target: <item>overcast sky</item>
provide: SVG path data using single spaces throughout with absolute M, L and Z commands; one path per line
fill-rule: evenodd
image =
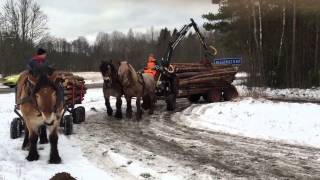
M 184 24 L 188 23 L 191 17 L 195 19 L 199 26 L 202 26 L 204 21 L 201 17 L 201 15 L 209 12 L 217 11 L 217 7 L 212 4 L 210 0 L 34 0 L 39 3 L 43 11 L 48 17 L 48 25 L 51 35 L 58 37 L 62 37 L 71 40 L 75 39 L 79 36 L 85 36 L 90 42 L 94 42 L 97 32 L 111 32 L 116 30 L 126 33 L 131 27 L 134 31 L 145 32 L 153 26 L 155 30 L 165 27 L 173 28 L 175 27 L 179 28 Z

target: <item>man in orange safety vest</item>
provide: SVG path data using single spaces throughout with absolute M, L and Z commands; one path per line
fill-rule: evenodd
M 157 74 L 157 70 L 156 72 L 155 68 L 157 64 L 157 63 L 156 59 L 155 59 L 153 54 L 150 54 L 148 58 L 147 67 L 144 69 L 144 73 L 148 73 L 149 74 L 153 77 L 155 78 Z

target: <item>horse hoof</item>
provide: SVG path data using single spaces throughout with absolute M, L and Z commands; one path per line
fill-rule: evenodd
M 54 158 L 50 158 L 49 163 L 52 164 L 60 164 L 61 162 L 61 158 L 58 156 Z
M 122 119 L 122 113 L 116 113 L 115 116 L 116 118 L 121 119 Z
M 30 154 L 25 158 L 29 161 L 37 161 L 39 159 L 39 155 L 38 154 L 34 154 L 30 155 Z
M 111 110 L 112 111 L 107 110 L 107 112 L 108 116 L 112 116 L 113 115 L 113 111 Z

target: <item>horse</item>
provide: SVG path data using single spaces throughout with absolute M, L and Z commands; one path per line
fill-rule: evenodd
M 26 71 L 21 74 L 21 76 L 18 81 L 19 94 L 17 94 L 17 105 L 21 111 L 23 119 L 26 125 L 26 129 L 24 141 L 22 146 L 23 150 L 29 144 L 29 152 L 26 158 L 29 161 L 35 161 L 39 159 L 39 155 L 37 149 L 37 144 L 39 133 L 39 128 L 44 125 L 48 126 L 49 132 L 49 141 L 51 146 L 49 163 L 56 164 L 61 163 L 61 159 L 59 155 L 57 146 L 58 142 L 58 130 L 60 123 L 64 110 L 63 101 L 60 95 L 62 93 L 58 86 L 58 79 L 56 74 L 54 73 L 50 75 L 40 71 L 38 73 L 40 74 L 32 74 Z M 45 135 L 40 136 L 40 142 L 46 142 L 47 137 L 45 132 Z
M 144 73 L 145 74 L 137 73 L 135 70 L 127 61 L 123 61 L 119 63 L 118 75 L 123 89 L 123 90 L 127 103 L 127 117 L 130 118 L 132 117 L 132 112 L 131 99 L 132 97 L 136 97 L 136 109 L 137 107 L 136 119 L 139 120 L 142 118 L 142 112 L 140 104 L 141 99 L 145 100 L 144 101 L 143 103 L 147 110 L 148 108 L 149 110 L 149 114 L 153 114 L 154 109 L 155 97 L 155 92 L 156 84 L 154 79 L 151 75 Z
M 110 96 L 112 96 L 116 97 L 116 110 L 115 117 L 121 119 L 122 117 L 122 112 L 121 108 L 122 104 L 122 100 L 121 98 L 123 94 L 123 92 L 121 84 L 119 80 L 117 70 L 115 66 L 113 65 L 112 60 L 108 61 L 102 61 L 100 65 L 100 71 L 102 75 L 104 83 L 103 84 L 103 91 L 105 102 L 105 107 L 106 105 L 108 115 L 111 116 L 113 115 L 113 110 L 110 104 Z

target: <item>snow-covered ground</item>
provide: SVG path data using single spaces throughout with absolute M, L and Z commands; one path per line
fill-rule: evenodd
M 307 103 L 306 104 L 281 102 L 277 103 L 263 99 L 257 99 L 248 98 L 235 102 L 225 102 L 202 105 L 193 105 L 182 112 L 176 114 L 183 122 L 178 122 L 192 127 L 244 136 L 254 138 L 258 138 L 281 141 L 287 143 L 312 146 L 320 148 L 320 123 L 319 119 L 320 115 L 320 105 Z
M 102 179 L 143 179 L 150 176 L 153 179 L 185 179 L 184 174 L 193 170 L 180 165 L 179 163 L 158 154 L 154 154 L 150 152 L 142 152 L 143 155 L 149 154 L 157 165 L 151 166 L 145 161 L 140 161 L 126 155 L 131 154 L 136 154 L 140 155 L 138 151 L 131 148 L 131 144 L 122 144 L 119 140 L 119 147 L 123 147 L 128 149 L 121 149 L 111 148 L 106 144 L 97 142 L 93 134 L 87 135 L 83 134 L 83 125 L 74 125 L 75 134 L 68 137 L 61 134 L 59 137 L 59 150 L 63 163 L 58 165 L 54 165 L 48 164 L 50 145 L 39 145 L 39 149 L 40 159 L 35 162 L 29 162 L 24 159 L 28 151 L 21 151 L 22 138 L 14 140 L 10 139 L 9 130 L 11 119 L 17 116 L 13 113 L 14 99 L 14 93 L 0 94 L 0 126 L 2 129 L 0 132 L 0 180 L 4 179 L 15 180 L 15 179 L 38 180 L 48 179 L 58 172 L 67 171 L 73 176 L 81 180 Z M 181 112 L 178 112 L 171 116 L 171 120 L 183 125 L 194 128 L 233 134 L 247 137 L 280 141 L 286 143 L 311 146 L 320 148 L 320 122 L 318 118 L 320 115 L 320 105 L 307 103 L 277 103 L 263 99 L 257 99 L 247 98 L 232 102 L 225 102 L 209 104 L 197 104 L 193 105 Z M 94 118 L 98 119 L 91 119 L 91 123 L 103 124 L 106 117 L 100 117 L 105 111 L 104 101 L 101 88 L 88 89 L 87 94 L 83 103 L 87 111 L 87 117 Z M 87 78 L 94 79 L 92 82 L 99 82 L 100 78 L 100 74 L 95 72 L 91 73 L 78 74 Z M 309 97 L 320 97 L 320 90 L 306 90 L 298 93 L 304 93 Z M 170 164 L 167 168 L 176 167 L 176 171 L 173 172 L 163 168 L 163 166 Z M 96 145 L 93 147 L 89 147 L 90 152 L 86 152 L 88 144 L 92 145 L 92 141 Z M 205 173 L 201 179 L 211 179 Z M 114 108 L 115 99 L 111 97 L 111 103 Z M 281 92 L 290 94 L 290 91 Z M 125 107 L 125 102 L 123 99 L 123 107 Z M 112 143 L 117 145 L 117 140 Z M 92 148 L 95 152 L 92 156 Z M 152 117 L 156 119 L 161 117 Z
M 64 172 L 66 171 L 70 173 L 75 177 L 80 180 L 105 179 L 112 179 L 109 174 L 96 167 L 84 157 L 79 145 L 75 143 L 74 136 L 67 137 L 63 135 L 59 135 L 59 152 L 62 159 L 62 164 L 56 165 L 48 164 L 47 162 L 49 158 L 50 145 L 38 145 L 40 160 L 33 162 L 28 162 L 25 158 L 28 152 L 26 151 L 22 151 L 21 148 L 23 138 L 16 139 L 14 140 L 10 139 L 9 130 L 11 120 L 17 116 L 13 113 L 14 101 L 14 93 L 9 94 L 0 94 L 0 126 L 2 129 L 0 132 L 0 180 L 41 180 L 48 179 L 58 172 Z
M 261 88 L 258 87 L 254 88 L 248 88 L 247 86 L 241 85 L 236 85 L 238 91 L 240 95 L 240 96 L 253 97 L 269 97 L 273 98 L 292 99 L 311 100 L 320 100 L 320 87 L 316 88 L 308 89 L 300 89 L 296 88 L 282 89 Z

